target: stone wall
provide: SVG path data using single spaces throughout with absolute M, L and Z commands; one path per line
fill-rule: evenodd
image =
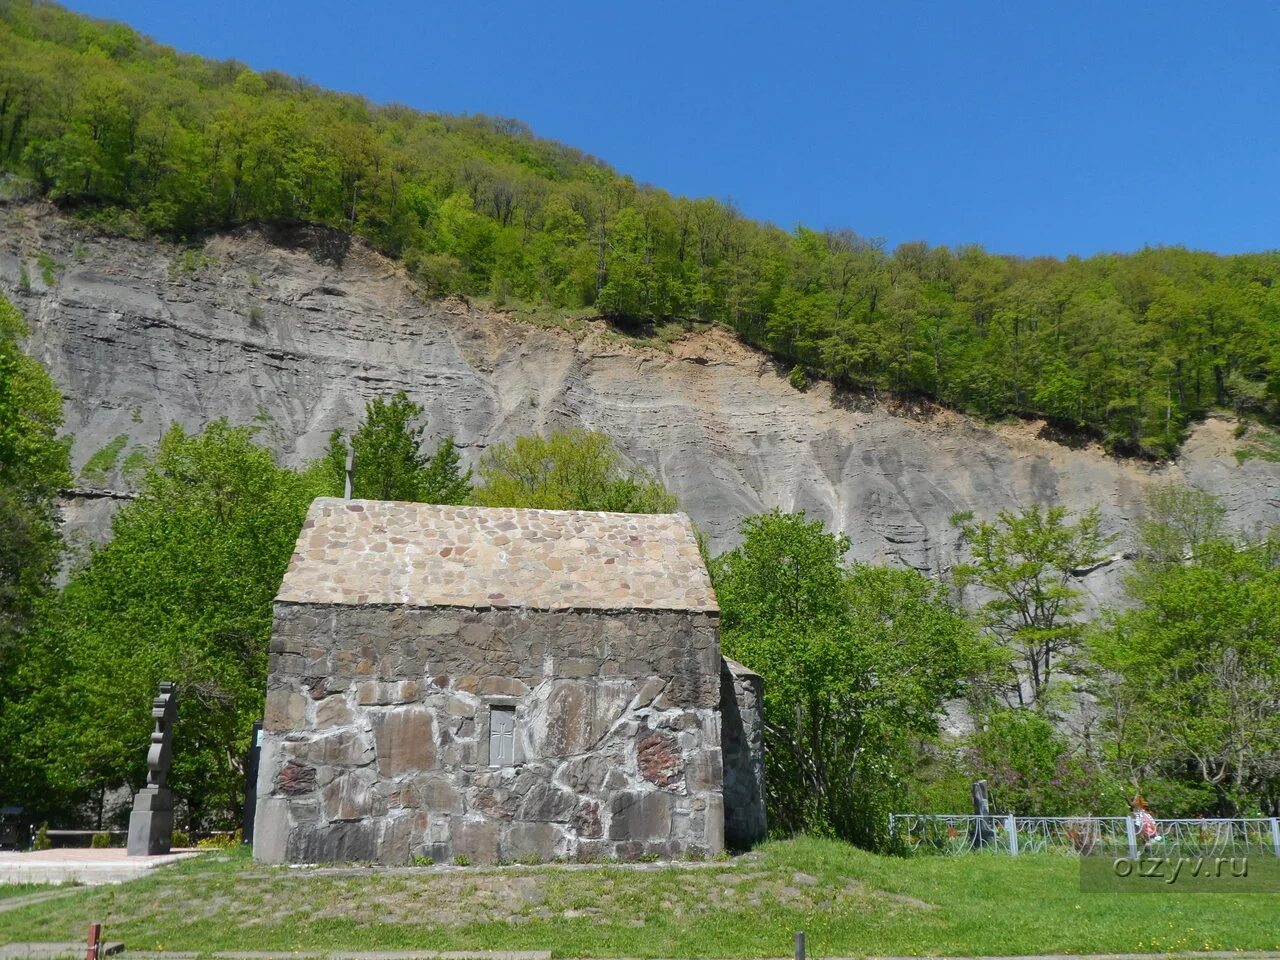
M 767 827 L 765 800 L 763 737 L 763 683 L 761 677 L 744 666 L 727 658 L 722 661 L 721 680 L 721 708 L 723 767 L 724 828 L 726 844 L 735 849 L 746 849 L 765 838 Z
M 519 609 L 416 608 L 276 603 L 255 829 L 255 857 L 270 862 L 375 861 L 400 864 L 419 854 L 445 862 L 460 854 L 480 863 L 500 859 L 711 855 L 723 848 L 720 657 L 716 614 L 656 611 L 530 611 Z M 489 723 L 493 708 L 515 708 L 515 764 L 489 766 Z

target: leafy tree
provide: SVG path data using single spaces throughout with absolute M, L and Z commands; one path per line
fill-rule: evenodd
M 969 512 L 952 516 L 952 522 L 960 531 L 971 559 L 954 567 L 953 576 L 958 590 L 977 585 L 981 592 L 976 611 L 981 622 L 1011 653 L 1008 678 L 995 678 L 1007 701 L 1019 705 L 1047 709 L 1053 681 L 1062 668 L 1071 666 L 1070 659 L 1079 642 L 1083 625 L 1075 618 L 1084 610 L 1083 591 L 1070 585 L 1075 577 L 1106 559 L 1104 551 L 1115 538 L 1102 533 L 1096 508 L 1072 523 L 1065 508 L 1035 506 L 1020 513 L 1001 511 L 994 521 L 976 521 Z
M 1212 494 L 1175 483 L 1154 485 L 1145 496 L 1146 515 L 1137 524 L 1143 561 L 1161 567 L 1182 563 L 1193 558 L 1203 545 L 1226 538 L 1224 522 L 1226 510 L 1220 500 Z
M 1003 708 L 992 712 L 972 738 L 968 750 L 971 775 L 989 780 L 992 811 L 1027 816 L 1078 816 L 1082 814 L 1107 815 L 1128 813 L 1123 791 L 1113 783 L 1095 760 L 1076 747 L 1040 712 Z
M 352 438 L 350 447 L 354 454 L 352 494 L 356 498 L 450 504 L 467 503 L 471 495 L 471 471 L 461 471 L 460 460 L 452 437 L 446 438 L 429 457 L 422 452 L 424 426 L 413 424 L 423 413 L 421 405 L 408 399 L 405 391 L 399 391 L 389 401 L 377 396 L 366 404 L 365 417 Z M 319 468 L 327 477 L 326 487 L 336 496 L 343 488 L 348 447 L 340 431 L 334 431 Z
M 23 353 L 19 344 L 27 329 L 17 309 L 0 296 L 0 668 L 28 627 L 37 601 L 48 591 L 60 557 L 61 543 L 56 529 L 55 504 L 58 489 L 71 483 L 68 461 L 69 441 L 56 436 L 62 422 L 62 397 L 41 364 Z
M 0 795 L 16 796 L 24 775 L 13 753 L 14 739 L 21 727 L 15 722 L 13 698 L 21 693 L 14 681 L 15 672 L 28 656 L 29 634 L 41 603 L 50 595 L 62 548 L 56 524 L 56 493 L 71 480 L 68 462 L 69 443 L 56 435 L 62 423 L 62 398 L 41 364 L 22 353 L 19 342 L 27 330 L 16 308 L 0 296 Z
M 1090 651 L 1101 672 L 1097 694 L 1106 708 L 1116 767 L 1134 789 L 1161 796 L 1178 814 L 1195 815 L 1210 811 L 1229 816 L 1260 812 L 1280 816 L 1280 542 L 1273 537 L 1239 545 L 1220 536 L 1203 539 L 1218 524 L 1218 505 L 1191 492 L 1165 488 L 1152 495 L 1154 517 L 1144 530 L 1148 552 L 1167 562 L 1144 565 L 1126 581 L 1132 608 L 1112 615 L 1090 638 Z
M 113 540 L 95 550 L 42 619 L 33 647 L 18 671 L 23 700 L 6 733 L 20 735 L 18 750 L 30 804 L 35 810 L 52 800 L 36 791 L 100 801 L 104 792 L 123 785 L 138 788 L 145 776 L 145 757 L 151 722 L 149 706 L 159 680 L 176 680 L 180 699 L 171 783 L 197 824 L 230 823 L 239 815 L 243 788 L 242 759 L 253 719 L 261 715 L 273 601 L 315 489 L 296 473 L 276 466 L 270 453 L 254 443 L 250 430 L 217 421 L 195 436 L 174 425 L 164 436 L 136 501 L 121 508 L 113 520 Z
M 967 621 L 949 608 L 939 589 L 914 571 L 843 565 L 848 539 L 825 532 L 821 522 L 775 512 L 742 521 L 743 545 L 713 563 L 714 581 L 723 613 L 723 650 L 765 676 L 766 780 L 771 828 L 784 834 L 806 831 L 835 835 L 875 848 L 887 843 L 887 815 L 902 793 L 911 737 L 935 735 L 944 702 L 960 694 L 963 679 L 980 659 L 980 644 Z
M 574 429 L 545 436 L 522 436 L 510 444 L 499 444 L 489 449 L 478 467 L 482 483 L 474 495 L 480 505 L 575 510 L 591 510 L 636 513 L 668 513 L 677 509 L 677 501 L 657 480 L 640 468 L 626 468 L 611 440 L 604 434 Z

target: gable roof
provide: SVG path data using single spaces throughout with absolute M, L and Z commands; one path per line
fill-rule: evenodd
M 535 609 L 650 609 L 719 612 L 715 597 L 688 518 L 683 514 L 653 515 L 436 505 L 382 501 L 320 498 L 312 503 L 276 601 L 299 604 L 326 604 L 489 607 L 525 607 Z

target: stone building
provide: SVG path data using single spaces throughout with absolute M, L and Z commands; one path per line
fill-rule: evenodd
M 375 861 L 400 864 L 422 854 L 444 863 L 461 854 L 473 860 L 707 855 L 760 838 L 764 831 L 759 677 L 720 657 L 716 601 L 688 519 L 682 515 L 644 515 L 464 507 L 321 498 L 312 505 L 275 605 L 255 826 L 255 857 L 266 862 Z

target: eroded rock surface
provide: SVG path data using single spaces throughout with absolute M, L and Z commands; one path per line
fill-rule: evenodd
M 1176 464 L 1158 468 L 1107 457 L 1096 447 L 1073 449 L 1040 437 L 1035 424 L 988 426 L 945 411 L 897 409 L 865 399 L 836 396 L 824 385 L 799 394 L 765 358 L 722 331 L 687 336 L 666 353 L 630 344 L 596 326 L 583 336 L 524 324 L 453 301 L 423 302 L 397 266 L 362 244 L 319 228 L 240 229 L 187 251 L 172 244 L 95 236 L 42 206 L 0 206 L 0 289 L 17 302 L 34 327 L 29 349 L 48 365 L 65 395 L 77 471 L 116 441 L 120 453 L 87 487 L 127 490 L 130 453 L 154 444 L 171 420 L 195 428 L 219 416 L 261 426 L 263 438 L 292 464 L 319 455 L 333 427 L 353 427 L 371 396 L 403 388 L 426 407 L 431 437 L 454 434 L 470 463 L 490 444 L 529 432 L 577 425 L 609 432 L 629 458 L 654 470 L 719 549 L 732 545 L 740 518 L 772 508 L 803 509 L 849 534 L 855 559 L 907 565 L 937 575 L 953 564 L 957 538 L 947 519 L 958 510 L 990 515 L 1000 508 L 1055 501 L 1077 510 L 1100 503 L 1108 528 L 1119 532 L 1138 511 L 1144 486 L 1154 479 L 1185 479 L 1225 498 L 1233 525 L 1247 529 L 1280 521 L 1280 465 L 1259 461 L 1235 462 L 1231 423 L 1213 419 L 1195 429 Z M 78 499 L 68 504 L 68 526 L 81 537 L 102 536 L 114 499 Z M 1084 581 L 1099 599 L 1115 596 L 1124 562 L 1093 570 Z M 46 284 L 37 257 L 43 252 L 59 265 Z M 30 288 L 20 288 L 24 265 Z

